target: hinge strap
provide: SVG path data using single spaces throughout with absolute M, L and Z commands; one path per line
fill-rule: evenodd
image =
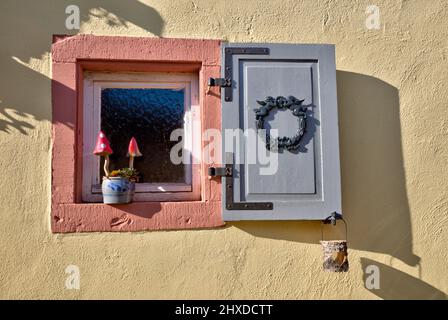
M 228 210 L 273 210 L 273 202 L 235 202 L 233 196 L 234 188 L 233 165 L 230 163 L 233 162 L 233 153 L 226 153 L 226 158 L 228 162 L 224 167 L 209 167 L 208 172 L 209 176 L 219 176 L 225 178 L 224 182 L 225 186 L 225 199 L 223 199 L 225 202 L 225 208 Z

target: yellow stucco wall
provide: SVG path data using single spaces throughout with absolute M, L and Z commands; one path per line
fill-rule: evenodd
M 195 0 L 191 1 L 134 0 L 42 1 L 2 0 L 0 5 L 0 165 L 3 174 L 0 183 L 0 298 L 306 298 L 374 299 L 379 298 L 445 298 L 448 291 L 447 254 L 448 232 L 448 3 L 444 0 L 384 0 L 336 1 L 318 0 L 288 1 Z M 49 51 L 53 34 L 75 33 L 65 28 L 65 7 L 76 3 L 81 9 L 81 33 L 109 35 L 154 36 L 189 38 L 207 38 L 246 42 L 330 43 L 336 44 L 340 126 L 343 211 L 349 224 L 350 272 L 346 274 L 324 273 L 321 269 L 320 227 L 318 222 L 249 222 L 231 223 L 223 229 L 187 231 L 55 235 L 50 232 L 51 76 Z M 80 266 L 81 290 L 66 290 L 64 269 L 71 264 Z M 367 290 L 364 284 L 364 269 L 372 263 L 380 268 L 380 290 Z M 373 4 L 380 8 L 381 30 L 369 30 L 365 27 L 366 7 Z

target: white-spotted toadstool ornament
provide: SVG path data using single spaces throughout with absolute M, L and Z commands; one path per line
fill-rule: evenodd
M 128 157 L 130 157 L 129 162 L 129 168 L 133 169 L 134 157 L 138 157 L 142 156 L 142 155 L 139 149 L 136 139 L 133 137 L 132 137 L 129 144 L 128 151 Z
M 106 178 L 110 177 L 109 176 L 109 168 L 108 170 L 109 164 L 109 155 L 113 153 L 108 140 L 104 133 L 101 130 L 98 135 L 96 145 L 93 153 L 96 155 L 105 157 L 104 168 L 104 170 Z

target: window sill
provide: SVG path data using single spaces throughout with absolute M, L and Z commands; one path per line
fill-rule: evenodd
M 53 215 L 51 223 L 53 232 L 61 233 L 84 232 L 111 232 L 118 231 L 123 232 L 154 230 L 198 229 L 203 228 L 219 227 L 224 225 L 220 215 L 220 201 L 193 201 L 189 202 L 135 202 L 128 204 L 111 205 L 100 203 L 55 204 L 52 209 Z

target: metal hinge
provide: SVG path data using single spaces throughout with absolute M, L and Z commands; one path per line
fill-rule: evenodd
M 232 55 L 269 55 L 269 48 L 259 47 L 225 47 L 224 50 L 224 78 L 208 78 L 208 87 L 216 86 L 224 88 L 224 99 L 227 103 L 233 100 L 232 76 L 233 70 L 233 66 Z
M 263 47 L 224 47 L 224 76 L 226 80 L 230 81 L 230 86 L 226 86 L 224 92 L 224 100 L 227 102 L 233 101 L 233 88 L 231 87 L 232 83 L 233 63 L 233 55 L 269 55 L 270 53 L 269 48 Z
M 227 78 L 209 78 L 208 81 L 208 86 L 212 86 L 227 87 L 231 87 L 231 79 Z
M 233 164 L 228 163 L 223 167 L 210 167 L 208 171 L 210 176 L 217 176 L 225 178 L 225 206 L 227 210 L 273 210 L 273 202 L 234 202 L 233 193 L 234 188 L 233 171 Z M 233 159 L 233 153 L 226 153 L 226 159 Z
M 209 167 L 208 171 L 208 175 L 211 176 L 232 176 L 232 168 L 220 167 Z

